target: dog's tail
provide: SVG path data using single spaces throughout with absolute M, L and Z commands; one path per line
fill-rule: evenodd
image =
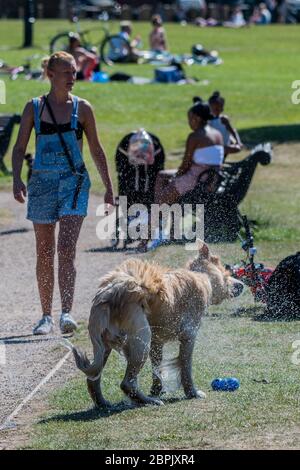
M 62 345 L 73 352 L 74 358 L 77 366 L 81 371 L 85 373 L 90 380 L 97 380 L 102 370 L 103 366 L 103 362 L 101 352 L 101 348 L 99 348 L 99 352 L 95 356 L 94 361 L 91 363 L 87 356 L 85 352 L 81 351 L 80 349 L 76 347 L 67 339 L 63 338 L 61 341 Z
M 87 376 L 87 378 L 94 381 L 98 379 L 104 366 L 104 360 L 106 348 L 103 338 L 103 334 L 106 330 L 109 324 L 109 320 L 110 312 L 109 305 L 105 304 L 96 308 L 92 306 L 89 323 L 89 330 L 94 352 L 94 360 L 90 361 L 86 353 L 77 348 L 72 345 L 72 350 L 77 367 Z
M 118 273 L 117 278 L 113 279 L 104 278 L 94 299 L 91 310 L 88 328 L 94 351 L 94 359 L 92 363 L 85 353 L 72 345 L 72 349 L 75 360 L 77 366 L 89 379 L 94 381 L 98 379 L 104 366 L 105 357 L 108 350 L 113 345 L 120 344 L 124 340 L 119 331 L 114 328 L 111 321 L 112 317 L 119 316 L 126 311 L 126 304 L 134 302 L 139 304 L 143 303 L 146 304 L 145 290 L 137 281 L 134 277 L 125 273 Z

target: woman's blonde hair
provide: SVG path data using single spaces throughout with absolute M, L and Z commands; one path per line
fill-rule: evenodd
M 64 51 L 59 51 L 52 54 L 49 59 L 47 67 L 48 69 L 53 70 L 54 66 L 60 64 L 68 62 L 69 64 L 75 61 L 74 57 L 70 54 Z

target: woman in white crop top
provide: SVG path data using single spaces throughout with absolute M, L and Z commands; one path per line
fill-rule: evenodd
M 211 95 L 208 101 L 213 118 L 209 121 L 209 125 L 221 132 L 224 142 L 225 156 L 231 153 L 236 153 L 240 152 L 243 146 L 238 133 L 236 129 L 233 128 L 227 115 L 222 114 L 224 110 L 225 100 L 220 94 L 220 92 L 216 91 Z
M 171 205 L 177 201 L 181 196 L 195 188 L 201 174 L 212 167 L 219 169 L 223 162 L 224 156 L 224 152 L 223 139 L 221 133 L 208 125 L 208 121 L 212 116 L 210 112 L 209 104 L 198 102 L 192 106 L 188 112 L 188 122 L 192 131 L 187 138 L 184 158 L 178 170 L 168 170 L 160 171 L 156 179 L 154 201 L 157 204 L 167 204 Z M 147 251 L 147 240 L 142 240 L 136 250 L 141 252 Z M 204 182 L 207 178 L 206 173 L 203 177 Z M 159 233 L 159 227 L 155 230 Z
M 224 159 L 224 152 L 223 139 L 220 132 L 208 126 L 208 122 L 211 117 L 210 109 L 207 103 L 198 102 L 192 106 L 188 112 L 188 122 L 192 131 L 187 138 L 184 158 L 178 170 L 168 170 L 160 172 L 157 178 L 155 189 L 155 203 L 161 204 L 165 203 L 172 204 L 178 200 L 184 194 L 194 189 L 198 181 L 200 175 L 208 169 L 212 167 L 220 168 Z M 169 179 L 172 174 L 173 178 Z

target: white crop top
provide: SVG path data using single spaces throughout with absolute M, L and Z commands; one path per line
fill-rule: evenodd
M 209 121 L 209 125 L 220 132 L 221 133 L 223 137 L 224 145 L 229 145 L 230 141 L 230 134 L 227 128 L 226 127 L 222 122 L 220 117 L 216 118 L 215 118 Z
M 215 145 L 203 148 L 198 148 L 194 151 L 193 158 L 193 162 L 197 164 L 203 164 L 208 165 L 219 166 L 223 164 L 224 158 L 224 147 L 221 145 Z

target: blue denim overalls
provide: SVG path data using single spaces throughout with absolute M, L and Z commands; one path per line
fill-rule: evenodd
M 58 133 L 46 135 L 40 133 L 40 98 L 33 98 L 34 114 L 34 122 L 36 134 L 36 151 L 32 174 L 28 187 L 28 207 L 27 218 L 35 223 L 54 223 L 64 216 L 76 215 L 79 216 L 86 216 L 87 211 L 90 182 L 89 175 L 85 168 L 81 152 L 79 148 L 75 131 L 77 129 L 78 115 L 78 97 L 72 96 L 73 104 L 71 122 L 71 130 L 63 133 L 63 137 L 66 144 L 72 157 L 73 164 L 77 171 L 77 175 L 73 173 L 67 158 L 65 154 Z M 77 199 L 74 204 L 74 195 L 78 189 L 79 174 L 82 174 L 81 186 Z

